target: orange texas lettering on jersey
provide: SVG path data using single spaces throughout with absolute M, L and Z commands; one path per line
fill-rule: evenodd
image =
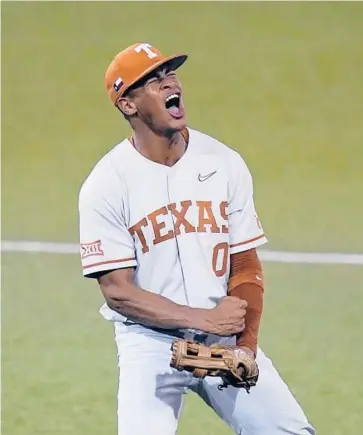
M 156 245 L 167 240 L 174 238 L 182 233 L 190 233 L 194 232 L 201 233 L 209 232 L 214 233 L 228 233 L 228 223 L 227 208 L 228 204 L 225 200 L 219 204 L 219 215 L 225 223 L 224 225 L 218 225 L 217 220 L 212 208 L 212 201 L 196 201 L 186 200 L 179 203 L 171 203 L 152 212 L 128 229 L 132 236 L 137 235 L 142 246 L 142 252 L 145 253 L 149 252 L 149 247 L 146 240 L 144 232 L 146 227 L 151 226 L 153 233 L 153 245 Z M 188 210 L 195 207 L 198 209 L 198 217 L 197 226 L 193 225 L 188 219 Z M 170 212 L 174 218 L 174 228 L 166 231 L 166 217 Z

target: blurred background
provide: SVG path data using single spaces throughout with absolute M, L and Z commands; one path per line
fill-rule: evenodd
M 78 242 L 77 206 L 79 187 L 97 160 L 130 132 L 127 124 L 109 102 L 103 84 L 105 70 L 116 52 L 135 42 L 149 42 L 168 54 L 187 52 L 190 58 L 180 72 L 190 127 L 200 129 L 240 151 L 254 175 L 256 206 L 269 239 L 268 249 L 301 252 L 363 253 L 363 24 L 363 4 L 359 2 L 285 2 L 281 3 L 167 2 L 2 2 L 2 240 Z M 117 368 L 112 326 L 102 320 L 97 311 L 102 301 L 96 284 L 82 279 L 78 255 L 12 252 L 2 254 L 2 355 L 3 435 L 93 435 L 116 433 L 115 397 L 117 388 Z M 264 263 L 267 283 L 265 311 L 260 343 L 275 363 L 320 434 L 339 435 L 360 435 L 363 422 L 362 344 L 363 265 Z M 231 433 L 197 397 L 189 396 L 180 425 L 180 435 L 222 435 Z

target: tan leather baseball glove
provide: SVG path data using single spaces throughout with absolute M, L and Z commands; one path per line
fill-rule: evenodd
M 243 350 L 237 347 L 227 346 L 216 344 L 209 346 L 192 341 L 186 340 L 175 340 L 172 345 L 172 356 L 170 366 L 179 370 L 185 370 L 191 372 L 196 377 L 202 378 L 209 376 L 222 377 L 222 384 L 217 388 L 222 389 L 229 386 L 244 388 L 249 392 L 250 388 L 256 385 L 258 379 L 259 373 L 258 367 L 253 357 Z

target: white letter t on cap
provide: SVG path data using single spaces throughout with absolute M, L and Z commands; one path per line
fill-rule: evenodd
M 146 43 L 141 43 L 143 44 L 139 44 L 136 48 L 135 46 L 134 51 L 137 53 L 141 53 L 139 52 L 144 51 L 150 59 L 159 56 L 151 50 L 152 46 L 150 44 Z

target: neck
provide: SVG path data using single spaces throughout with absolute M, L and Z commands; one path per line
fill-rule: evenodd
M 145 157 L 157 163 L 172 167 L 183 155 L 186 149 L 186 141 L 182 133 L 178 131 L 166 136 L 157 134 L 149 129 L 142 131 L 134 131 L 133 138 L 133 144 L 137 151 Z

